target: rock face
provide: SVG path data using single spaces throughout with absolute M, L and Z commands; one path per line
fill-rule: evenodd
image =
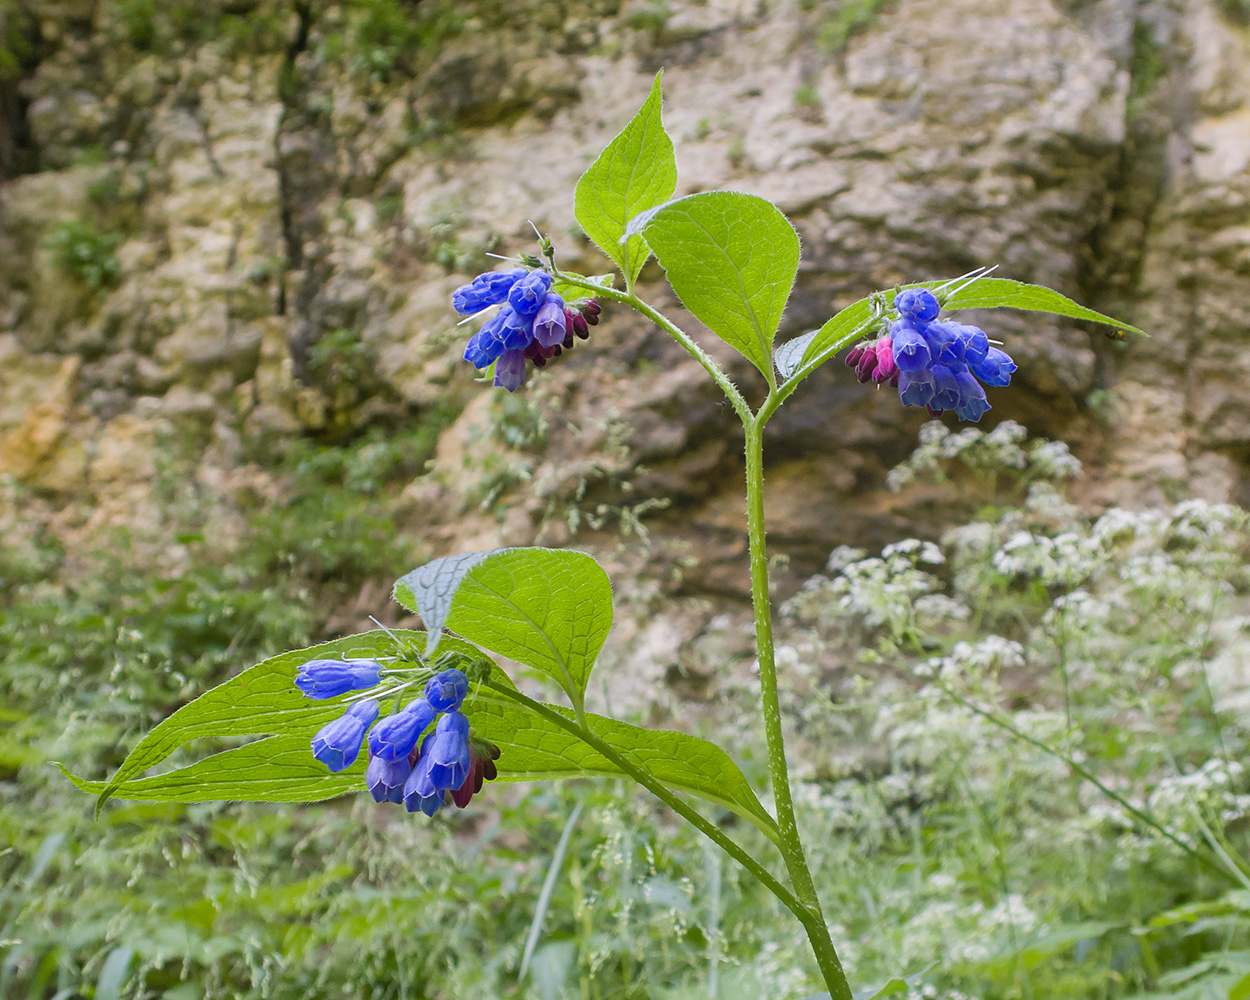
M 627 580 L 678 561 L 658 586 L 693 597 L 742 598 L 745 586 L 741 462 L 732 415 L 681 351 L 641 319 L 609 310 L 594 337 L 506 402 L 472 382 L 447 296 L 494 252 L 530 249 L 529 219 L 554 237 L 564 262 L 588 273 L 607 269 L 572 221 L 572 187 L 599 147 L 632 115 L 661 67 L 684 193 L 725 186 L 773 198 L 803 236 L 804 261 L 781 336 L 797 336 L 872 289 L 997 263 L 1003 276 L 1044 283 L 1147 329 L 1151 338 L 1120 345 L 1081 325 L 1022 313 L 979 316 L 1021 363 L 1016 387 L 992 393 L 993 413 L 1070 442 L 1092 471 L 1086 501 L 1140 503 L 1192 494 L 1250 504 L 1250 33 L 1244 0 L 899 0 L 851 8 L 809 0 L 491 2 L 248 0 L 148 5 L 55 0 L 5 24 L 15 56 L 0 85 L 0 154 L 8 175 L 0 194 L 0 470 L 38 487 L 59 511 L 125 494 L 136 518 L 152 440 L 180 442 L 214 483 L 252 437 L 305 434 L 341 441 L 367 425 L 393 426 L 460 414 L 443 430 L 431 471 L 408 488 L 396 515 L 440 553 L 504 543 L 577 543 L 606 553 Z M 909 451 L 923 417 L 830 364 L 789 402 L 770 433 L 774 539 L 801 576 L 843 540 L 878 541 L 924 526 L 922 513 L 881 489 L 885 470 Z M 681 317 L 654 264 L 644 273 L 643 294 Z M 708 345 L 743 385 L 753 385 L 749 368 L 713 342 Z M 650 547 L 613 542 L 642 520 Z

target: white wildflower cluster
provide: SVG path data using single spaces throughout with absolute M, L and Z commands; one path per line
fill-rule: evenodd
M 900 934 L 909 960 L 915 963 L 927 955 L 942 954 L 945 960 L 953 964 L 985 962 L 1007 951 L 1013 938 L 1030 937 L 1044 932 L 1044 922 L 1019 893 L 1009 893 L 990 907 L 979 900 L 959 902 L 948 899 L 931 901 L 909 919 Z
M 1239 762 L 1213 758 L 1191 773 L 1167 776 L 1160 780 L 1148 797 L 1147 804 L 1152 815 L 1166 825 L 1193 830 L 1198 818 L 1214 815 L 1235 819 L 1245 814 L 1247 796 L 1238 794 L 1237 788 L 1241 785 L 1245 767 Z
M 870 627 L 885 626 L 897 633 L 911 625 L 916 601 L 940 589 L 940 580 L 921 569 L 921 565 L 938 566 L 946 560 L 940 549 L 934 542 L 908 539 L 889 546 L 877 557 L 848 560 L 861 550 L 837 549 L 829 562 L 841 567 L 834 579 L 815 577 L 808 581 L 803 592 L 783 608 L 783 613 L 802 615 L 819 606 L 825 594 L 835 598 L 837 611 L 843 616 L 858 616 Z
M 931 658 L 916 666 L 916 673 L 920 676 L 937 678 L 949 683 L 972 681 L 983 684 L 995 677 L 1000 670 L 1024 666 L 1026 653 L 1020 643 L 991 634 L 977 642 L 959 641 L 953 646 L 949 655 Z
M 953 433 L 937 420 L 921 427 L 918 447 L 908 459 L 888 473 L 885 484 L 892 490 L 897 491 L 916 481 L 943 482 L 956 465 L 983 476 L 1005 476 L 1025 482 L 1042 481 L 1058 482 L 1080 475 L 1081 465 L 1063 442 L 1039 440 L 1024 447 L 1027 430 L 1017 422 L 1008 419 L 988 433 L 972 426 Z
M 940 425 L 926 425 L 917 454 L 893 475 L 892 484 L 953 473 L 952 463 L 1011 476 L 1027 497 L 992 518 L 950 528 L 936 544 L 911 538 L 875 554 L 843 547 L 791 603 L 788 641 L 803 650 L 810 696 L 799 718 L 809 757 L 824 737 L 835 742 L 810 773 L 854 776 L 802 784 L 799 796 L 815 842 L 852 867 L 875 851 L 909 859 L 922 849 L 926 863 L 946 866 L 919 881 L 915 872 L 874 891 L 873 933 L 851 942 L 862 968 L 996 967 L 1018 946 L 1072 920 L 1055 897 L 1042 902 L 1061 869 L 1076 876 L 1148 884 L 1152 878 L 1190 877 L 1195 852 L 1213 842 L 1238 846 L 1250 812 L 1250 778 L 1241 763 L 1250 734 L 1250 514 L 1235 506 L 1193 500 L 1157 510 L 1110 509 L 1094 517 L 1070 504 L 1054 484 L 1080 471 L 1066 447 L 1026 439 L 1020 426 L 952 434 Z M 991 849 L 1012 866 L 1013 889 L 1031 877 L 1033 890 L 1012 896 L 969 875 L 994 865 Z M 835 703 L 814 697 L 823 665 L 842 678 Z M 957 997 L 917 983 L 908 997 Z M 999 845 L 986 845 L 986 825 L 997 826 Z M 821 712 L 838 720 L 819 729 Z
M 1005 576 L 1035 577 L 1048 586 L 1075 586 L 1088 579 L 1101 565 L 1101 554 L 1096 544 L 1090 539 L 1075 532 L 1066 532 L 1053 537 L 1020 530 L 1010 537 L 993 555 L 993 568 Z

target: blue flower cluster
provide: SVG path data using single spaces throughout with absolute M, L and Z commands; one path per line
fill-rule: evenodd
M 598 323 L 600 307 L 593 298 L 579 305 L 567 305 L 562 297 L 551 290 L 552 278 L 547 271 L 516 268 L 506 271 L 485 273 L 453 292 L 453 305 L 461 315 L 472 315 L 496 305 L 501 307 L 469 341 L 463 357 L 480 370 L 495 364 L 494 384 L 515 392 L 525 381 L 527 360 L 540 367 L 574 345 L 574 338 L 587 339 L 590 327 Z
M 845 362 L 855 369 L 860 382 L 872 381 L 897 386 L 903 405 L 925 406 L 933 416 L 950 409 L 962 419 L 977 422 L 990 407 L 982 385 L 1007 387 L 1017 366 L 1006 352 L 991 346 L 985 333 L 979 328 L 937 318 L 941 307 L 936 297 L 924 288 L 909 288 L 897 293 L 894 304 L 899 317 L 892 323 L 889 334 L 871 344 L 854 347 Z
M 368 732 L 369 759 L 365 782 L 375 801 L 401 803 L 411 812 L 420 811 L 431 817 L 449 800 L 464 808 L 485 781 L 497 776 L 498 747 L 471 737 L 469 719 L 460 711 L 470 683 L 462 671 L 452 668 L 433 676 L 425 686 L 424 695 L 374 725 L 380 712 L 378 701 L 369 698 L 353 704 L 344 715 L 323 727 L 311 741 L 313 755 L 335 773 L 347 769 L 356 761 Z M 377 686 L 382 668 L 376 661 L 317 659 L 300 666 L 295 683 L 306 696 L 320 699 Z M 434 732 L 420 738 L 437 719 Z

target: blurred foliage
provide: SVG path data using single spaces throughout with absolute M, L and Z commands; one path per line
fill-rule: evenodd
M 273 0 L 116 0 L 110 5 L 117 34 L 137 53 L 167 55 L 214 40 L 221 40 L 230 54 L 257 54 L 281 51 L 285 43 L 284 35 L 291 12 L 290 5 Z
M 870 26 L 887 4 L 889 0 L 834 0 L 830 2 L 823 0 L 803 0 L 804 9 L 819 9 L 819 19 L 816 34 L 817 43 L 828 55 L 838 55 L 844 51 L 852 37 Z
M 64 273 L 80 281 L 90 290 L 97 291 L 112 285 L 118 277 L 120 265 L 115 251 L 123 239 L 121 232 L 100 231 L 90 221 L 73 220 L 61 223 L 52 228 L 45 239 L 45 246 L 52 254 L 57 267 Z
M 396 539 L 387 514 L 432 451 L 438 415 L 416 430 L 330 447 L 300 438 L 251 443 L 250 460 L 268 476 L 225 497 L 198 488 L 193 471 L 174 457 L 161 466 L 163 552 L 147 558 L 144 539 L 101 535 L 93 552 L 69 550 L 51 529 L 23 519 L 0 536 L 0 997 L 451 998 L 799 999 L 816 989 L 807 948 L 764 893 L 648 799 L 615 782 L 489 787 L 468 811 L 426 821 L 360 798 L 313 806 L 109 804 L 101 816 L 44 762 L 58 758 L 96 776 L 109 771 L 145 727 L 210 684 L 274 651 L 324 637 L 344 605 L 425 557 L 411 540 Z M 1111 511 L 1094 520 L 1064 502 L 1059 488 L 1080 466 L 1061 444 L 1028 441 L 1010 422 L 989 434 L 927 426 L 919 450 L 889 480 L 896 489 L 947 489 L 964 503 L 963 521 L 936 541 L 904 540 L 876 555 L 844 549 L 785 606 L 779 653 L 799 779 L 795 794 L 836 938 L 857 987 L 924 970 L 909 1000 L 1240 997 L 1250 983 L 1250 883 L 1246 871 L 1250 800 L 1243 766 L 1250 714 L 1249 515 L 1237 508 L 1191 502 L 1160 511 Z M 711 714 L 756 782 L 753 687 L 726 680 Z M 553 848 L 575 803 L 584 802 L 524 983 L 516 975 Z M 518 449 L 538 446 L 549 429 L 516 405 L 502 409 L 493 432 Z M 769 851 L 751 828 L 732 827 L 755 854 Z M 30 501 L 10 482 L 3 500 L 15 510 Z M 1101 791 L 1067 762 L 1076 763 L 1121 801 Z
M 352 75 L 378 82 L 386 82 L 397 76 L 410 77 L 437 53 L 441 44 L 458 32 L 465 17 L 467 4 L 439 0 L 349 0 L 321 30 L 321 53 L 327 60 L 344 65 Z

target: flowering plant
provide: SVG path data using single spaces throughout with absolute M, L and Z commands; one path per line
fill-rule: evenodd
M 520 254 L 507 270 L 487 272 L 456 291 L 452 305 L 463 315 L 493 313 L 469 339 L 463 357 L 510 392 L 523 386 L 528 363 L 540 368 L 587 335 L 600 318 L 600 300 L 634 308 L 679 342 L 723 391 L 744 427 L 749 547 L 762 714 L 775 810 L 767 810 L 726 750 L 685 733 L 651 730 L 587 712 L 584 692 L 614 617 L 608 575 L 588 553 L 527 547 L 454 555 L 432 561 L 397 580 L 393 597 L 424 620 L 425 631 L 379 629 L 269 658 L 185 705 L 145 736 L 106 783 L 71 779 L 98 796 L 98 809 L 111 797 L 185 802 L 210 800 L 315 801 L 366 790 L 376 799 L 432 816 L 449 803 L 464 809 L 486 780 L 526 781 L 600 775 L 625 775 L 645 787 L 751 873 L 793 913 L 805 931 L 830 998 L 852 998 L 811 874 L 795 818 L 778 696 L 763 500 L 763 431 L 769 420 L 809 374 L 852 344 L 847 360 L 861 380 L 895 385 L 903 402 L 977 421 L 990 406 L 983 385 L 1006 386 L 1016 365 L 981 329 L 941 317 L 941 310 L 1016 307 L 1123 326 L 1046 288 L 987 276 L 985 271 L 878 292 L 843 309 L 818 329 L 774 349 L 774 340 L 800 263 L 799 237 L 779 209 L 761 197 L 726 190 L 674 198 L 677 176 L 673 145 L 662 125 L 659 77 L 643 107 L 582 176 L 576 190 L 577 221 L 619 269 L 623 288 L 613 275 L 592 278 L 559 269 L 553 244 L 539 235 L 539 254 Z M 634 293 L 638 275 L 653 253 L 688 312 L 755 366 L 767 387 L 756 408 L 693 337 Z M 785 874 L 749 851 L 692 799 L 726 809 L 759 828 L 777 849 Z M 163 774 L 143 774 L 190 740 L 206 737 L 263 737 Z M 521 692 L 490 654 L 545 676 L 563 690 L 567 704 L 545 704 Z

